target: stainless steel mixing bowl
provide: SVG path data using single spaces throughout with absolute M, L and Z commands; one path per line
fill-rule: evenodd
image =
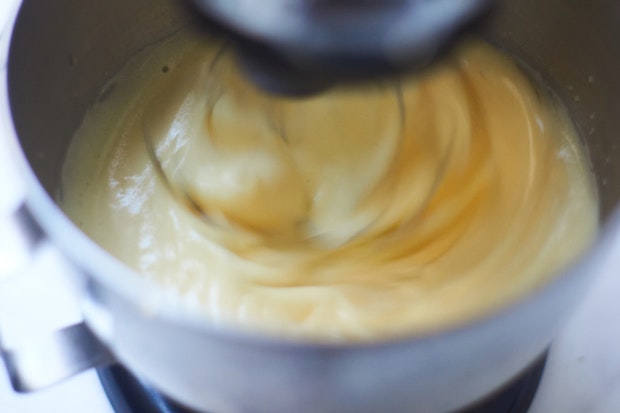
M 14 24 L 10 49 L 3 57 L 9 68 L 1 73 L 8 82 L 9 102 L 0 114 L 6 122 L 13 121 L 14 129 L 5 140 L 18 139 L 23 153 L 15 155 L 29 184 L 23 206 L 13 215 L 14 227 L 30 231 L 23 239 L 35 245 L 52 245 L 81 283 L 85 322 L 55 334 L 45 348 L 56 353 L 33 365 L 30 361 L 39 354 L 39 348 L 20 348 L 2 353 L 18 389 L 29 390 L 93 365 L 115 359 L 174 399 L 205 412 L 446 412 L 473 402 L 509 380 L 544 351 L 594 275 L 601 256 L 611 248 L 613 236 L 620 230 L 617 210 L 620 197 L 620 35 L 620 3 L 615 0 L 505 0 L 481 33 L 538 72 L 566 103 L 589 150 L 599 189 L 603 230 L 597 244 L 568 271 L 522 301 L 484 319 L 432 335 L 369 344 L 313 345 L 262 337 L 217 328 L 187 315 L 173 302 L 158 299 L 164 294 L 104 252 L 77 230 L 56 206 L 63 158 L 73 134 L 91 103 L 115 91 L 101 89 L 132 55 L 186 25 L 195 24 L 178 0 L 23 0 Z

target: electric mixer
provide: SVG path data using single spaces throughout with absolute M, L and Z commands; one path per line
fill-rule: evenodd
M 222 32 L 232 40 L 249 77 L 262 87 L 272 92 L 288 94 L 304 94 L 316 92 L 336 83 L 386 75 L 397 72 L 419 70 L 428 66 L 463 31 L 487 12 L 494 0 L 269 0 L 265 1 L 245 0 L 192 0 L 198 10 L 222 28 Z
M 293 133 L 292 141 L 300 137 L 300 131 L 294 132 L 285 108 L 295 104 L 299 113 L 312 113 L 312 98 L 332 99 L 336 106 L 315 121 L 322 124 L 331 123 L 333 127 L 323 130 L 330 140 L 362 142 L 364 134 L 372 133 L 371 141 L 380 136 L 402 143 L 402 131 L 404 108 L 398 75 L 418 72 L 428 67 L 470 26 L 481 18 L 491 5 L 492 0 L 391 0 L 381 1 L 359 0 L 330 0 L 308 1 L 272 0 L 268 2 L 195 0 L 194 5 L 209 21 L 202 26 L 217 29 L 215 34 L 224 39 L 221 48 L 194 88 L 202 90 L 196 97 L 199 108 L 192 111 L 192 130 L 207 128 L 198 134 L 203 137 L 170 145 L 176 132 L 158 133 L 153 126 L 162 121 L 162 102 L 168 102 L 166 97 L 150 105 L 143 118 L 144 135 L 148 150 L 161 177 L 176 197 L 191 208 L 212 227 L 242 226 L 247 229 L 247 224 L 228 217 L 222 221 L 216 218 L 222 214 L 214 195 L 204 195 L 203 183 L 210 180 L 199 171 L 209 167 L 215 160 L 208 161 L 210 153 L 219 159 L 216 150 L 206 148 L 218 139 L 233 139 L 210 127 L 216 106 L 228 106 L 232 101 L 249 109 L 237 119 L 242 124 L 257 116 L 267 129 L 271 129 L 276 140 L 289 140 L 285 135 Z M 380 90 L 381 99 L 390 99 L 391 115 L 383 115 L 353 138 L 348 125 L 378 114 L 379 95 L 368 87 Z M 347 102 L 345 97 L 352 94 L 368 93 L 363 109 Z M 354 82 L 362 89 L 347 92 L 341 97 L 329 96 L 333 91 Z M 242 169 L 234 174 L 259 175 L 244 161 Z M 255 141 L 258 131 L 255 124 L 251 131 L 226 133 L 249 133 L 247 141 Z M 242 69 L 232 84 L 226 77 L 234 76 L 236 65 Z M 251 153 L 260 153 L 260 147 L 254 147 Z M 273 198 L 264 193 L 261 199 Z M 449 155 L 444 149 L 443 159 Z

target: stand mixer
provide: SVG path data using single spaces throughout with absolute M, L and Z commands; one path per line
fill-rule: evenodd
M 386 134 L 396 142 L 406 139 L 402 133 L 405 109 L 399 79 L 390 79 L 398 74 L 422 71 L 434 62 L 465 31 L 481 18 L 494 2 L 490 0 L 385 0 L 329 0 L 307 1 L 273 0 L 265 2 L 193 0 L 194 10 L 208 21 L 202 21 L 202 27 L 212 29 L 208 34 L 224 39 L 222 48 L 213 61 L 198 88 L 205 90 L 200 109 L 193 114 L 193 125 L 207 125 L 222 95 L 253 107 L 240 118 L 261 118 L 272 130 L 277 140 L 289 141 L 287 133 L 297 134 L 292 140 L 299 140 L 299 132 L 290 132 L 282 107 L 294 101 L 301 113 L 312 113 L 310 98 L 333 99 L 336 107 L 315 121 L 332 126 L 322 132 L 343 142 L 351 138 L 351 147 L 359 146 L 365 138 L 364 131 L 353 137 L 347 127 L 356 117 L 367 118 L 378 114 L 379 100 L 389 100 L 391 110 L 377 119 L 382 128 L 363 128 L 370 142 Z M 155 132 L 153 125 L 160 124 L 162 102 L 155 101 L 155 110 L 147 109 L 143 121 L 144 138 L 150 156 L 160 176 L 172 193 L 214 229 L 243 226 L 249 223 L 219 221 L 216 216 L 223 216 L 217 201 L 201 195 L 200 183 L 210 179 L 201 174 L 212 150 L 207 148 L 209 139 L 226 139 L 213 130 L 202 132 L 204 139 L 191 139 L 187 142 L 169 145 L 178 138 Z M 344 97 L 328 97 L 334 90 L 351 83 L 361 84 L 358 92 L 349 91 L 347 95 L 363 93 L 363 107 L 353 105 Z M 236 66 L 241 69 L 237 80 L 231 82 L 224 79 L 235 76 Z M 246 165 L 243 173 L 255 175 L 259 172 Z M 237 91 L 229 90 L 231 84 L 237 84 Z M 251 134 L 259 133 L 256 124 Z M 340 241 L 351 237 L 336 236 Z M 306 233 L 305 240 L 315 238 Z M 450 154 L 443 150 L 442 159 Z M 248 137 L 248 141 L 256 141 L 256 137 Z M 263 198 L 278 199 L 264 194 Z M 261 230 L 261 240 L 266 234 Z M 239 132 L 228 131 L 236 136 Z
M 86 321 L 49 337 L 60 357 L 39 357 L 40 363 L 23 365 L 29 370 L 14 372 L 18 378 L 39 378 L 44 370 L 49 383 L 101 362 L 106 347 L 126 367 L 174 399 L 207 411 L 231 411 L 224 407 L 264 406 L 264 411 L 300 411 L 299 406 L 327 407 L 323 412 L 354 405 L 377 411 L 407 411 L 413 401 L 425 411 L 452 411 L 478 400 L 518 375 L 548 347 L 617 239 L 620 165 L 617 136 L 620 102 L 618 26 L 619 3 L 612 0 L 589 2 L 569 2 L 561 0 L 507 2 L 492 15 L 482 35 L 536 70 L 565 101 L 587 144 L 601 197 L 601 235 L 595 247 L 553 283 L 487 319 L 430 336 L 385 342 L 370 346 L 315 346 L 262 339 L 254 336 L 232 334 L 198 323 L 172 306 L 154 313 L 151 299 L 159 290 L 110 257 L 63 216 L 53 199 L 59 188 L 64 159 L 73 134 L 93 103 L 110 96 L 109 77 L 140 51 L 191 23 L 177 0 L 126 0 L 53 2 L 20 0 L 20 13 L 5 27 L 12 44 L 4 49 L 7 69 L 3 74 L 8 90 L 3 100 L 4 137 L 21 150 L 17 155 L 29 184 L 23 208 L 42 238 L 59 264 L 45 269 L 50 272 L 70 271 L 84 288 L 80 295 Z M 287 61 L 295 63 L 296 47 L 266 47 L 267 40 L 253 33 L 250 44 L 261 44 L 269 52 L 288 50 Z M 225 0 L 210 5 L 211 16 L 233 32 L 231 23 L 214 12 L 233 3 L 240 14 L 239 1 Z M 97 340 L 81 342 L 66 339 L 75 330 L 88 333 Z M 46 309 L 27 295 L 24 304 L 43 313 Z M 334 79 L 336 73 L 316 70 L 316 77 Z M 295 67 L 315 68 L 308 59 Z M 34 383 L 22 379 L 23 387 L 32 389 Z M 262 0 L 263 10 L 275 1 Z M 360 71 L 365 65 L 348 65 Z
M 290 95 L 300 95 L 313 93 L 337 83 L 383 76 L 403 71 L 424 69 L 463 31 L 487 12 L 494 0 L 273 0 L 263 1 L 241 0 L 191 0 L 209 21 L 209 27 L 219 26 L 223 34 L 232 40 L 249 77 L 256 83 L 268 91 Z

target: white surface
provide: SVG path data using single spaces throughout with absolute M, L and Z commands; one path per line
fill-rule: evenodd
M 584 302 L 554 343 L 542 383 L 530 413 L 620 413 L 620 243 L 619 239 L 616 250 L 609 258 L 605 269 L 598 279 Z M 44 271 L 35 271 L 31 275 L 0 283 L 0 324 L 15 335 L 2 338 L 9 343 L 34 332 L 54 327 L 58 323 L 71 323 L 77 319 L 76 304 L 66 280 L 50 276 Z M 0 413 L 113 413 L 94 372 L 90 371 L 51 388 L 34 394 L 22 395 L 15 394 L 10 387 L 7 376 L 0 362 Z M 15 187 L 16 180 L 6 158 L 9 153 L 0 138 L 0 198 L 11 187 Z M 14 6 L 15 1 L 0 0 L 0 28 Z M 51 253 L 45 260 L 55 259 Z

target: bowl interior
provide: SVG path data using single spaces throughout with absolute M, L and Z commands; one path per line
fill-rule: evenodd
M 41 0 L 24 0 L 12 37 L 9 61 L 9 91 L 13 120 L 24 151 L 34 172 L 50 196 L 57 198 L 63 160 L 73 134 L 91 103 L 102 96 L 101 91 L 106 83 L 134 53 L 185 26 L 196 23 L 183 2 L 168 0 L 108 0 L 104 2 L 93 0 L 60 0 L 52 2 Z M 620 51 L 620 27 L 614 19 L 620 15 L 620 3 L 613 0 L 568 1 L 558 0 L 522 0 L 503 2 L 481 30 L 481 34 L 538 72 L 566 104 L 589 151 L 599 192 L 602 221 L 606 222 L 620 200 L 620 141 L 616 136 L 620 128 Z

